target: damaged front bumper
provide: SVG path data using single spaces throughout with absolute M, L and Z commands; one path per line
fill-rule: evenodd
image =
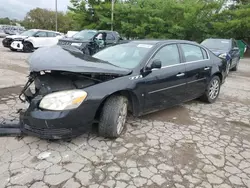
M 91 107 L 85 104 L 84 107 L 80 109 L 78 109 L 67 111 L 44 111 L 40 109 L 36 108 L 29 107 L 28 111 L 22 111 L 20 114 L 20 127 L 21 131 L 25 134 L 36 136 L 45 139 L 65 139 L 75 137 L 88 131 L 91 129 L 94 117 L 91 113 Z M 82 112 L 87 112 L 83 115 Z
M 11 49 L 19 50 L 23 50 L 23 48 L 24 46 L 22 41 L 13 41 L 10 46 Z
M 63 83 L 60 79 L 46 80 L 46 83 L 43 80 L 41 83 L 41 80 L 36 83 L 35 82 L 36 87 L 32 89 L 32 86 L 35 81 L 37 75 L 33 75 L 31 74 L 27 83 L 24 88 L 19 97 L 23 102 L 29 103 L 27 110 L 22 110 L 20 113 L 20 126 L 21 132 L 25 134 L 39 137 L 45 139 L 69 139 L 80 135 L 91 130 L 92 125 L 94 121 L 95 115 L 95 110 L 99 105 L 94 101 L 86 101 L 77 108 L 70 110 L 65 110 L 57 111 L 47 110 L 39 108 L 39 105 L 41 101 L 46 94 L 42 95 L 41 92 L 47 89 L 46 93 L 53 91 L 53 86 L 52 82 L 56 82 L 57 80 Z M 60 87 L 65 88 L 67 91 L 67 84 L 62 84 L 59 86 L 57 83 L 56 86 L 57 90 Z M 38 82 L 44 88 L 38 88 Z M 45 84 L 47 83 L 50 85 Z

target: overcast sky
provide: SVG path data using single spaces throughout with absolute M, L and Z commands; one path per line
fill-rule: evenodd
M 19 19 L 23 19 L 29 10 L 37 7 L 42 8 L 52 9 L 55 10 L 55 0 L 0 0 L 0 17 L 6 17 Z M 69 4 L 70 0 L 58 0 L 58 11 L 66 11 Z

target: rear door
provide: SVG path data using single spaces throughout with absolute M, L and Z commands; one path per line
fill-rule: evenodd
M 47 46 L 52 46 L 57 44 L 59 39 L 60 38 L 56 36 L 58 35 L 54 32 L 48 32 L 47 35 L 48 35 L 47 42 Z
M 205 92 L 206 87 L 211 75 L 212 64 L 209 58 L 207 51 L 203 48 L 194 44 L 180 44 L 180 45 L 184 59 L 186 65 L 186 69 L 187 89 L 187 96 L 188 100 L 193 99 L 198 97 Z
M 152 70 L 152 72 L 143 78 L 145 86 L 145 106 L 144 111 L 145 113 L 150 112 L 161 109 L 178 104 L 185 100 L 186 92 L 185 64 L 181 64 L 181 60 L 179 50 L 177 44 L 167 44 L 169 45 L 162 46 L 155 54 L 151 59 L 152 60 L 157 59 L 161 60 L 162 64 L 162 68 L 158 69 Z
M 33 45 L 35 48 L 40 47 L 42 47 L 47 45 L 47 38 L 48 40 L 47 32 L 45 31 L 39 31 L 35 34 L 35 38 L 33 40 Z
M 116 39 L 112 32 L 107 32 L 106 41 L 106 45 L 109 46 L 113 45 L 116 41 Z

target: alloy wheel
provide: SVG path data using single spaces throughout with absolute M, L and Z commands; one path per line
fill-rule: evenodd
M 231 65 L 229 61 L 227 64 L 226 71 L 226 75 L 228 75 L 230 71 L 230 65 Z
M 127 103 L 124 103 L 121 109 L 120 110 L 117 122 L 117 133 L 118 135 L 121 134 L 122 130 L 123 131 L 127 116 Z
M 209 96 L 211 100 L 212 98 L 212 100 L 216 98 L 218 96 L 219 90 L 219 82 L 216 78 L 215 80 L 213 80 L 210 86 L 209 91 Z

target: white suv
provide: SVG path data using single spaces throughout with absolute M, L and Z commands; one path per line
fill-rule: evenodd
M 4 39 L 6 43 L 10 44 L 9 48 L 13 51 L 15 51 L 19 50 L 28 52 L 38 48 L 41 47 L 52 46 L 57 44 L 59 39 L 63 37 L 63 36 L 61 33 L 53 31 L 33 29 L 31 30 L 26 31 L 19 35 L 16 35 L 8 36 Z M 6 47 L 8 47 L 8 45 L 3 45 Z

